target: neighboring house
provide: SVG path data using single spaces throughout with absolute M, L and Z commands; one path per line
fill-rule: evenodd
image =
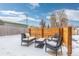
M 72 32 L 74 36 L 75 35 L 79 35 L 79 27 L 74 27 L 76 28 L 73 28 Z
M 0 36 L 9 35 L 14 35 L 19 34 L 23 32 L 25 32 L 27 26 L 23 24 L 14 23 L 8 22 L 4 22 L 4 24 L 1 24 L 0 27 Z

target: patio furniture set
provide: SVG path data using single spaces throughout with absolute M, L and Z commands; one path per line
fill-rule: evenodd
M 27 43 L 27 46 L 30 46 L 31 43 L 34 43 L 36 48 L 43 48 L 45 45 L 45 52 L 47 52 L 47 48 L 51 49 L 51 50 L 55 51 L 57 57 L 58 51 L 60 48 L 61 50 L 61 54 L 62 52 L 62 39 L 63 41 L 62 37 L 61 37 L 57 34 L 56 33 L 53 37 L 47 38 L 39 38 L 31 37 L 29 34 L 21 33 L 21 46 L 23 46 L 23 43 Z

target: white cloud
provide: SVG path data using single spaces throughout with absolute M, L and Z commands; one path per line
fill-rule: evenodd
M 66 13 L 69 20 L 79 21 L 79 10 L 78 10 L 66 9 L 65 12 Z
M 39 22 L 41 20 L 31 17 L 27 17 L 28 20 L 34 21 L 38 21 Z
M 3 16 L 0 16 L 0 19 L 5 20 L 3 21 L 8 21 L 17 22 L 28 18 L 26 16 L 24 13 L 25 12 L 20 12 L 9 10 L 2 10 L 1 9 L 0 14 L 1 15 Z
M 62 12 L 64 10 L 69 20 L 79 21 L 79 10 L 69 9 L 59 9 L 61 10 L 56 10 L 52 12 L 49 12 L 48 14 L 49 16 L 46 17 L 49 19 L 51 14 L 55 13 L 58 12 Z M 49 14 L 49 13 L 50 13 L 50 14 Z
M 32 7 L 30 8 L 35 9 L 36 7 L 40 7 L 39 3 L 29 3 Z
M 37 20 L 31 17 L 28 17 L 28 20 L 36 21 Z
M 0 16 L 0 19 L 4 21 L 16 22 L 19 23 L 19 22 L 22 23 L 19 21 L 26 20 L 27 19 L 31 21 L 35 21 L 39 22 L 39 19 L 34 18 L 29 16 L 27 17 L 24 12 L 20 12 L 9 10 L 1 10 L 0 13 L 2 16 Z
M 11 10 L 3 10 L 1 11 L 0 12 L 1 13 L 7 15 L 20 15 L 25 13 L 23 12 L 18 12 Z

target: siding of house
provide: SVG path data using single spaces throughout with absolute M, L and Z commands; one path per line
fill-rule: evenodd
M 19 34 L 23 32 L 25 32 L 25 28 L 23 27 L 16 26 L 12 24 L 7 24 L 3 25 L 0 25 L 0 36 L 10 35 L 14 35 Z

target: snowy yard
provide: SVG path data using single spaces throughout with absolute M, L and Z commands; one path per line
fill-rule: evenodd
M 49 51 L 47 54 L 44 49 L 36 48 L 35 49 L 34 44 L 30 45 L 29 47 L 25 46 L 22 46 L 20 45 L 21 41 L 21 36 L 19 35 L 13 35 L 9 36 L 0 36 L 0 56 L 55 56 L 55 54 L 54 53 Z M 79 44 L 73 41 L 73 50 L 72 55 L 76 56 L 77 54 L 79 57 Z M 63 47 L 63 55 L 67 55 L 67 53 L 65 47 Z M 61 56 L 60 53 L 59 55 Z

